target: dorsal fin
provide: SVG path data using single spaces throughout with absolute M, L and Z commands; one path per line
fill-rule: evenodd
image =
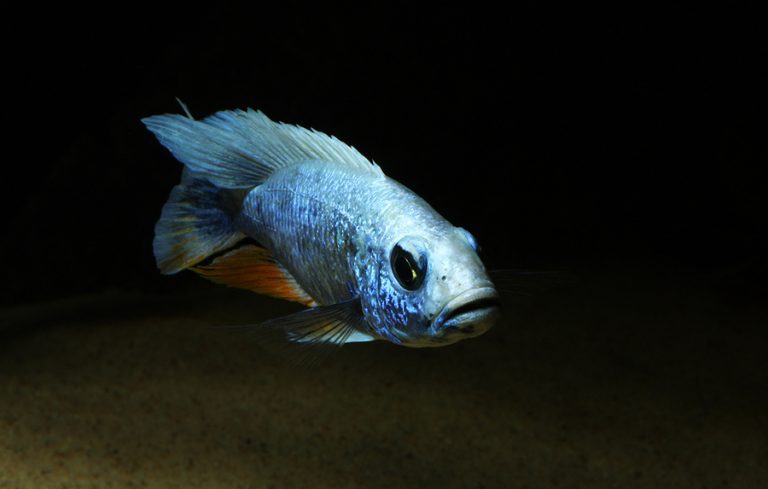
M 359 169 L 380 177 L 384 174 L 378 166 L 367 159 L 354 148 L 333 137 L 321 132 L 289 124 L 274 122 L 261 112 L 250 109 L 218 112 L 202 120 L 195 120 L 184 115 L 170 114 L 153 116 L 142 119 L 143 123 L 174 156 L 193 172 L 198 173 L 220 188 L 252 188 L 260 184 L 276 170 L 311 160 L 331 161 Z
M 244 245 L 214 260 L 210 265 L 193 267 L 191 270 L 214 282 L 233 287 L 246 289 L 258 293 L 282 299 L 298 302 L 307 306 L 312 307 L 318 305 L 301 287 L 295 279 L 283 266 L 279 264 L 268 250 L 262 247 L 251 245 Z

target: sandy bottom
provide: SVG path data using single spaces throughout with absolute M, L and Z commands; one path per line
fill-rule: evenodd
M 287 303 L 205 285 L 184 294 L 153 296 L 115 291 L 88 297 L 2 311 L 6 327 L 0 336 L 0 488 L 148 487 L 153 488 L 553 488 L 600 487 L 768 488 L 768 375 L 766 371 L 765 310 L 724 306 L 709 294 L 672 281 L 619 281 L 604 277 L 512 310 L 503 323 L 485 336 L 442 349 L 414 350 L 381 343 L 350 345 L 316 368 L 295 368 L 268 354 L 246 336 L 222 330 L 218 325 L 251 323 L 296 309 Z

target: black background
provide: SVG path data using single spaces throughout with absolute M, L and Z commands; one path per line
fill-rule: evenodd
M 254 107 L 277 120 L 313 127 L 337 136 L 380 164 L 386 173 L 416 191 L 452 222 L 472 230 L 484 248 L 489 267 L 638 270 L 650 268 L 702 278 L 732 299 L 762 301 L 766 269 L 766 52 L 758 16 L 751 12 L 699 11 L 671 4 L 657 11 L 547 8 L 528 2 L 504 10 L 444 5 L 418 11 L 407 3 L 335 9 L 325 5 L 285 4 L 282 9 L 224 4 L 164 11 L 155 6 L 124 6 L 102 11 L 69 7 L 14 15 L 8 45 L 6 140 L 3 301 L 17 303 L 116 287 L 145 290 L 165 279 L 156 271 L 151 251 L 152 229 L 169 191 L 182 169 L 139 122 L 142 116 L 181 111 L 173 97 L 180 97 L 198 118 L 222 109 Z
M 751 11 L 666 3 L 657 8 L 624 5 L 613 8 L 514 3 L 497 10 L 474 3 L 462 7 L 393 2 L 355 7 L 254 1 L 243 5 L 221 2 L 177 6 L 103 3 L 100 8 L 35 4 L 21 12 L 4 9 L 3 108 L 0 375 L 0 482 L 83 480 L 100 472 L 114 485 L 191 481 L 189 485 L 268 483 L 298 487 L 765 487 L 768 365 L 768 229 L 765 17 Z M 250 324 L 293 312 L 299 306 L 211 284 L 188 272 L 163 277 L 152 256 L 153 227 L 182 168 L 139 121 L 149 115 L 181 111 L 178 96 L 198 119 L 219 110 L 252 107 L 276 120 L 314 127 L 351 144 L 433 205 L 445 217 L 477 235 L 487 267 L 564 271 L 576 280 L 510 307 L 504 300 L 505 320 L 482 337 L 444 348 L 413 350 L 381 342 L 348 346 L 321 368 L 293 369 L 267 355 L 262 343 L 222 332 L 222 324 Z

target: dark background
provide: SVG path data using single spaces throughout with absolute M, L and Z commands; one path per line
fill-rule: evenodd
M 109 286 L 144 289 L 161 282 L 151 252 L 153 225 L 182 168 L 139 123 L 141 117 L 180 110 L 173 97 L 180 97 L 198 118 L 222 109 L 259 108 L 274 119 L 318 128 L 348 142 L 426 199 L 452 222 L 470 229 L 481 240 L 490 268 L 657 268 L 694 275 L 730 287 L 730 295 L 761 300 L 766 270 L 766 53 L 757 16 L 749 12 L 703 12 L 669 4 L 663 11 L 556 9 L 525 2 L 506 11 L 443 5 L 419 12 L 407 4 L 340 9 L 289 3 L 279 10 L 224 4 L 162 12 L 157 6 L 135 6 L 109 12 L 63 9 L 17 18 L 6 72 L 10 155 L 5 162 L 4 276 L 2 301 L 16 303 L 97 290 Z
M 685 487 L 768 488 L 768 316 L 766 86 L 765 17 L 749 11 L 696 8 L 667 2 L 661 9 L 558 7 L 532 2 L 511 4 L 506 11 L 444 5 L 416 8 L 410 3 L 334 8 L 323 3 L 186 4 L 174 10 L 157 4 L 95 8 L 33 6 L 23 13 L 5 10 L 3 206 L 0 329 L 0 486 L 37 487 L 101 478 L 113 486 L 258 487 Z M 165 277 L 157 271 L 152 252 L 153 226 L 182 168 L 140 123 L 142 116 L 179 111 L 178 96 L 199 119 L 221 109 L 253 107 L 278 120 L 317 128 L 350 143 L 432 204 L 443 216 L 477 235 L 488 267 L 565 271 L 564 288 L 537 287 L 513 308 L 505 295 L 503 320 L 484 336 L 445 348 L 413 350 L 382 342 L 345 346 L 321 368 L 293 369 L 269 354 L 265 344 L 222 332 L 221 324 L 254 324 L 295 311 L 298 305 L 213 285 L 187 272 Z

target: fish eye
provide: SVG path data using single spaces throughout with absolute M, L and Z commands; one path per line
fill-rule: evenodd
M 423 282 L 426 274 L 427 268 L 426 258 L 424 254 L 419 254 L 416 256 L 398 243 L 393 249 L 391 255 L 391 267 L 395 277 L 399 283 L 404 289 L 412 291 L 419 289 Z

